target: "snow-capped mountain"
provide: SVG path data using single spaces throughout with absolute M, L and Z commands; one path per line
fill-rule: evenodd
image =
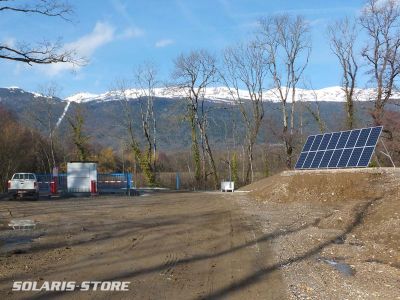
M 38 97 L 45 98 L 47 97 L 41 94 L 36 92 L 26 91 L 24 90 L 19 87 L 15 86 L 11 86 L 4 89 L 6 89 L 11 93 L 27 94 L 31 94 L 35 97 L 33 98 L 40 98 Z
M 136 99 L 144 95 L 143 91 L 139 89 L 128 89 L 123 92 L 117 91 L 113 91 L 100 94 L 86 93 L 79 93 L 66 98 L 64 101 L 81 103 L 86 102 L 96 101 L 100 102 L 117 100 L 123 97 L 130 99 Z M 345 102 L 345 94 L 342 88 L 338 86 L 315 90 L 297 89 L 295 97 L 296 101 L 313 101 L 336 102 Z M 233 102 L 238 97 L 233 90 L 230 90 L 226 87 L 210 87 L 205 92 L 204 97 L 209 100 L 219 102 Z M 154 97 L 170 99 L 177 99 L 185 97 L 185 91 L 172 88 L 156 88 L 154 91 Z M 355 98 L 358 101 L 369 101 L 373 100 L 375 94 L 373 89 L 356 89 Z M 278 90 L 274 89 L 264 91 L 264 101 L 280 102 Z M 250 99 L 248 92 L 245 90 L 239 90 L 239 95 L 241 99 L 246 100 Z M 288 92 L 287 102 L 291 102 L 292 96 L 292 92 L 290 89 Z M 400 98 L 400 93 L 396 92 L 393 96 L 393 98 Z
M 62 137 L 71 130 L 67 119 L 73 117 L 78 107 L 77 102 L 81 103 L 82 110 L 85 118 L 85 129 L 90 135 L 93 142 L 109 147 L 117 147 L 126 133 L 122 126 L 115 126 L 126 117 L 119 101 L 122 93 L 112 92 L 98 94 L 80 93 L 62 100 L 58 98 L 45 98 L 39 94 L 26 91 L 16 87 L 0 88 L 0 109 L 4 108 L 14 114 L 20 122 L 27 126 L 46 133 L 47 129 L 34 120 L 39 116 L 47 117 L 50 109 L 53 121 Z M 190 146 L 190 137 L 188 124 L 182 120 L 186 113 L 186 106 L 176 101 L 185 96 L 183 92 L 169 88 L 157 88 L 155 92 L 154 110 L 157 120 L 160 149 L 182 149 Z M 225 109 L 235 103 L 228 89 L 224 87 L 214 87 L 207 90 L 205 95 L 210 118 L 210 136 L 216 144 L 222 145 L 228 133 L 236 129 L 238 136 L 243 136 L 245 127 L 239 109 Z M 326 124 L 326 128 L 333 131 L 340 129 L 345 117 L 344 94 L 340 87 L 332 87 L 314 91 L 297 89 L 296 96 L 297 101 L 320 101 L 320 107 L 321 117 Z M 358 100 L 355 104 L 357 126 L 362 127 L 371 123 L 371 117 L 370 112 L 373 107 L 373 103 L 366 100 L 373 100 L 373 90 L 363 90 L 359 89 L 357 95 Z M 266 90 L 264 96 L 265 122 L 272 126 L 275 121 L 278 127 L 281 116 L 279 108 L 278 98 L 275 90 Z M 130 99 L 129 105 L 132 109 L 134 125 L 139 131 L 142 125 L 140 113 L 141 109 L 139 101 L 134 100 L 142 95 L 138 89 L 130 89 L 125 92 L 125 96 Z M 302 110 L 302 120 L 305 134 L 320 131 L 312 115 L 308 110 Z M 245 91 L 238 91 L 242 99 L 249 99 Z M 399 110 L 398 106 L 392 106 L 387 109 Z M 393 97 L 399 99 L 398 94 Z M 316 108 L 310 104 L 311 109 Z M 290 94 L 288 100 L 292 99 Z
M 99 94 L 85 92 L 81 92 L 62 99 L 67 102 L 83 103 L 95 101 L 96 102 L 105 102 L 119 100 L 125 98 L 132 100 L 136 99 L 145 95 L 144 90 L 132 88 L 127 89 L 123 92 L 119 91 L 110 91 Z M 316 90 L 296 89 L 296 93 L 295 97 L 296 101 L 303 101 L 310 102 L 314 101 L 329 102 L 345 102 L 345 94 L 341 86 L 335 86 Z M 235 91 L 225 87 L 210 87 L 205 91 L 204 98 L 211 101 L 229 104 L 234 102 L 238 97 Z M 185 91 L 168 87 L 170 88 L 155 88 L 153 96 L 157 98 L 170 99 L 181 99 L 186 97 Z M 356 88 L 355 93 L 355 101 L 373 101 L 375 97 L 375 90 L 371 88 L 365 89 Z M 279 92 L 275 89 L 271 89 L 263 91 L 263 98 L 265 102 L 271 102 L 276 103 L 280 102 Z M 31 95 L 35 98 L 46 97 L 36 92 L 30 92 L 15 86 L 5 88 L 11 93 Z M 241 100 L 250 100 L 249 93 L 245 90 L 238 90 L 239 96 Z M 400 91 L 395 91 L 392 96 L 393 99 L 400 99 Z M 292 91 L 288 90 L 287 102 L 292 102 Z

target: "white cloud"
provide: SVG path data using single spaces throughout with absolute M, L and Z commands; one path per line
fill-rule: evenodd
M 16 43 L 16 39 L 12 37 L 8 37 L 4 39 L 3 38 L 2 44 L 4 45 L 13 48 L 11 47 L 15 47 Z
M 92 32 L 81 37 L 75 41 L 70 43 L 65 44 L 63 48 L 67 51 L 73 51 L 77 57 L 82 58 L 89 60 L 95 51 L 100 47 L 111 42 L 115 39 L 115 28 L 111 25 L 107 23 L 103 22 L 97 22 Z M 71 71 L 79 69 L 81 67 L 71 64 L 73 63 L 58 63 L 45 66 L 38 66 L 44 70 L 47 75 L 53 76 L 58 74 L 64 71 Z
M 116 30 L 114 26 L 106 22 L 102 22 L 98 21 L 95 25 L 94 29 L 89 33 L 79 38 L 75 41 L 65 44 L 62 50 L 73 51 L 77 57 L 82 58 L 89 61 L 90 59 L 97 49 L 116 40 L 121 40 L 135 38 L 143 35 L 144 31 L 137 27 L 132 26 L 127 28 L 120 33 L 116 33 Z M 37 66 L 47 74 L 47 75 L 52 76 L 56 75 L 64 71 L 76 71 L 80 69 L 80 66 L 74 65 L 71 63 L 57 63 L 44 66 Z
M 168 46 L 174 43 L 174 40 L 170 39 L 162 39 L 160 40 L 155 43 L 155 47 L 160 48 Z
M 306 21 L 309 25 L 311 27 L 315 27 L 319 30 L 322 28 L 320 27 L 326 25 L 327 21 L 329 21 L 329 19 L 323 18 L 315 18 L 317 19 L 310 20 L 306 20 Z
M 137 27 L 128 27 L 130 28 L 126 28 L 122 33 L 118 35 L 118 39 L 127 39 L 139 37 L 144 35 L 144 31 L 141 29 Z
M 58 74 L 63 72 L 64 71 L 72 71 L 76 70 L 80 68 L 80 66 L 77 66 L 71 63 L 54 63 L 56 64 L 52 64 L 45 66 L 41 65 L 37 66 L 38 68 L 42 70 L 49 76 L 53 76 L 58 75 Z
M 86 57 L 90 57 L 94 53 L 96 49 L 112 41 L 114 37 L 115 28 L 110 24 L 101 22 L 97 22 L 92 32 L 80 38 L 76 41 L 65 45 L 65 49 L 74 49 L 79 54 Z
M 112 3 L 115 10 L 123 21 L 130 26 L 130 27 L 125 30 L 121 35 L 124 35 L 126 39 L 127 38 L 142 36 L 144 34 L 143 30 L 142 30 L 135 25 L 135 21 L 132 17 L 132 13 L 129 13 L 129 9 L 128 4 L 119 0 L 113 0 Z

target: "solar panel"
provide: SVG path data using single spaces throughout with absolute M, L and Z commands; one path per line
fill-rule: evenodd
M 350 131 L 345 131 L 347 132 L 342 132 L 337 145 L 336 146 L 337 149 L 340 149 L 344 148 L 350 135 Z
M 364 147 L 366 144 L 368 138 L 371 131 L 371 128 L 364 128 L 366 129 L 362 129 L 361 133 L 356 144 L 356 147 Z
M 374 127 L 337 132 L 314 135 L 308 137 L 296 164 L 294 169 L 312 169 L 335 168 L 345 168 L 368 167 L 373 153 L 382 131 L 382 126 Z
M 302 152 L 306 152 L 310 150 L 311 147 L 314 140 L 315 136 L 309 136 L 303 148 Z
M 365 147 L 359 161 L 357 166 L 362 167 L 367 167 L 369 163 L 371 156 L 374 150 L 374 147 Z
M 343 152 L 343 149 L 337 149 L 339 150 L 335 150 L 332 156 L 328 166 L 330 168 L 336 168 L 340 158 Z
M 306 152 L 302 152 L 304 153 L 301 153 L 295 167 L 295 169 L 301 169 L 304 163 L 308 153 Z
M 319 150 L 326 150 L 328 146 L 328 144 L 331 138 L 332 134 L 325 134 L 322 140 L 320 145 Z
M 311 168 L 318 168 L 321 161 L 323 157 L 324 153 L 324 151 L 317 151 L 313 161 L 311 165 Z
M 349 138 L 345 147 L 348 148 L 353 148 L 355 145 L 358 139 L 359 135 L 361 131 L 362 130 L 355 130 L 351 132 Z
M 347 165 L 349 167 L 356 167 L 358 166 L 358 162 L 362 153 L 363 149 L 364 148 L 354 148 L 353 152 L 350 157 L 349 161 Z
M 318 150 L 319 147 L 322 140 L 323 135 L 319 135 L 315 136 L 315 138 L 310 150 L 310 151 L 314 151 Z
M 336 145 L 338 141 L 341 134 L 340 132 L 337 132 L 333 133 L 329 143 L 327 149 L 332 150 L 336 148 Z
M 372 128 L 366 144 L 366 146 L 375 146 L 381 133 L 382 129 L 382 127 L 374 127 L 376 128 Z
M 311 166 L 311 164 L 315 156 L 316 152 L 309 152 L 305 161 L 302 168 L 310 168 Z
M 325 151 L 325 152 L 321 162 L 319 166 L 319 168 L 327 168 L 333 154 L 334 150 L 329 150 Z
M 347 165 L 350 157 L 352 153 L 353 149 L 349 148 L 351 149 L 344 149 L 340 159 L 337 165 L 338 168 L 345 168 Z

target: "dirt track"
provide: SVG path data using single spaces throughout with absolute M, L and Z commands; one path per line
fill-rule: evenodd
M 0 213 L 1 223 L 0 238 L 3 243 L 0 247 L 0 299 L 20 298 L 41 299 L 55 294 L 47 292 L 11 292 L 13 280 L 54 281 L 74 281 L 115 280 L 130 281 L 130 292 L 69 292 L 59 295 L 67 298 L 136 299 L 197 299 L 202 298 L 271 299 L 281 299 L 286 297 L 285 288 L 278 265 L 272 265 L 273 258 L 269 236 L 263 236 L 260 225 L 247 215 L 230 194 L 210 193 L 173 193 L 138 197 L 124 198 L 118 197 L 30 202 L 0 202 Z M 16 234 L 4 226 L 13 218 L 34 219 L 38 224 L 36 229 L 19 233 L 20 241 L 32 237 L 32 243 L 12 245 L 10 237 Z

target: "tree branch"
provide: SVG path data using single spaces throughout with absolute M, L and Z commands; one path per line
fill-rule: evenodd
M 42 15 L 50 17 L 59 17 L 67 21 L 71 21 L 67 16 L 71 15 L 73 11 L 71 6 L 66 2 L 55 0 L 39 0 L 37 4 L 28 4 L 21 6 L 14 6 L 8 5 L 0 6 L 0 11 L 12 11 L 22 13 L 29 13 Z M 9 0 L 1 0 L 0 2 L 9 2 Z

